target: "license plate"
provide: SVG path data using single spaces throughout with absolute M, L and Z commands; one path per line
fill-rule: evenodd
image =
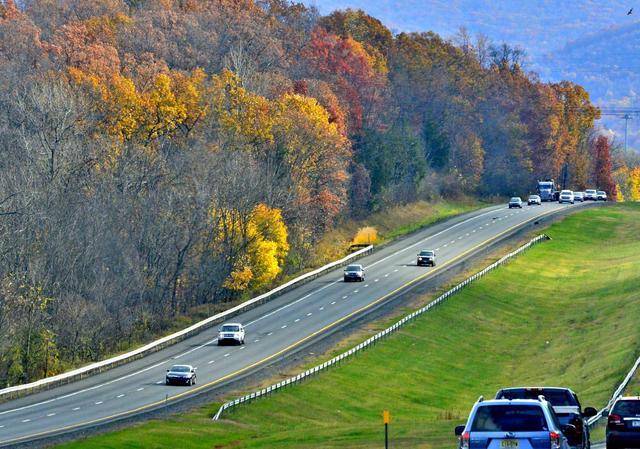
M 509 439 L 505 440 L 501 440 L 501 446 L 499 447 L 506 449 L 510 449 L 519 448 L 519 441 L 517 440 L 512 439 Z
M 634 427 L 640 427 L 640 420 L 635 420 L 631 421 L 631 426 Z

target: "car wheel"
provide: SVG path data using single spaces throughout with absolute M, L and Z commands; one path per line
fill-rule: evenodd
M 169 380 L 165 380 L 165 384 L 168 385 L 170 385 L 170 381 Z

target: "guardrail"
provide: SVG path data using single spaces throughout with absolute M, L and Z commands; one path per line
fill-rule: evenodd
M 219 420 L 223 413 L 231 408 L 271 394 L 291 385 L 296 384 L 312 376 L 337 365 L 344 360 L 374 345 L 382 339 L 393 333 L 421 315 L 427 312 L 481 277 L 504 264 L 509 260 L 539 242 L 551 239 L 547 235 L 542 234 L 529 241 L 529 242 L 503 257 L 449 290 L 425 306 L 406 316 L 393 325 L 369 338 L 351 349 L 323 363 L 290 378 L 223 404 L 212 419 Z
M 64 373 L 39 380 L 31 383 L 9 387 L 0 390 L 0 402 L 8 400 L 75 381 L 110 369 L 140 358 L 183 340 L 204 330 L 216 324 L 226 320 L 266 302 L 300 285 L 316 278 L 359 257 L 371 253 L 374 245 L 369 245 L 339 260 L 330 263 L 287 282 L 265 293 L 244 302 L 232 308 L 205 319 L 182 330 L 154 341 L 130 352 L 101 361 Z
M 609 410 L 613 403 L 623 392 L 633 377 L 637 370 L 640 365 L 640 356 L 636 361 L 631 369 L 628 373 L 625 378 L 615 391 L 606 406 L 601 409 L 598 413 L 587 421 L 589 426 L 589 427 L 593 427 L 603 416 L 602 415 L 604 411 Z

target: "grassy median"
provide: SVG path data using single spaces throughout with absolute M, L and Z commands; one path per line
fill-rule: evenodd
M 216 424 L 210 421 L 214 406 L 172 419 L 153 421 L 115 432 L 60 446 L 66 448 L 379 448 L 383 443 L 382 410 L 391 410 L 390 441 L 393 448 L 449 448 L 454 447 L 453 426 L 464 421 L 469 410 L 479 395 L 491 396 L 500 387 L 516 385 L 548 385 L 569 386 L 578 392 L 584 405 L 602 406 L 633 363 L 640 347 L 640 237 L 640 207 L 636 205 L 618 205 L 578 213 L 548 228 L 552 240 L 537 246 L 480 281 L 382 343 L 336 369 L 269 398 L 238 408 Z

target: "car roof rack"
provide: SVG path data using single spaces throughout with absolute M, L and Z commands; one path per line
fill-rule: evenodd
M 484 396 L 482 395 L 478 398 L 477 402 L 483 402 L 484 400 Z
M 544 395 L 538 395 L 538 400 L 542 402 L 546 402 L 546 399 Z

